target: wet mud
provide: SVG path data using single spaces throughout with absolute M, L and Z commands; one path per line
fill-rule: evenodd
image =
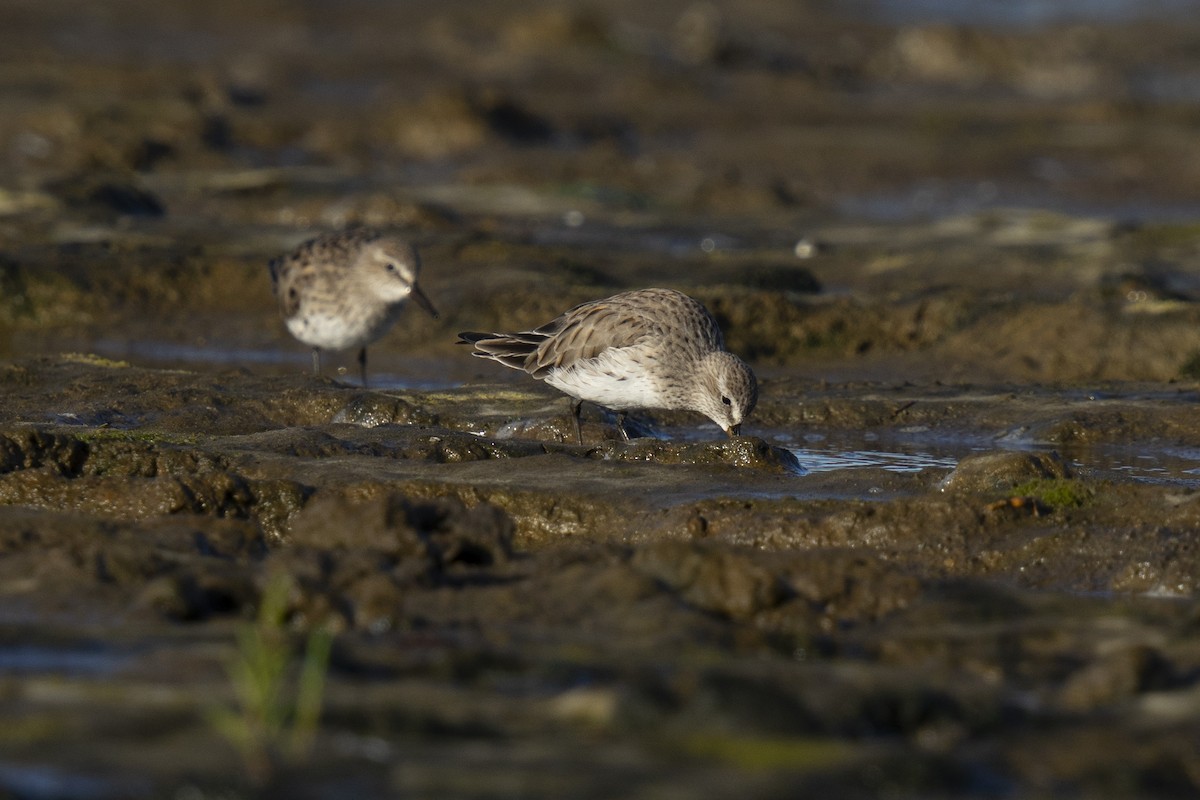
M 1200 788 L 1200 280 L 1195 25 L 1164 8 L 1082 3 L 1044 19 L 915 11 L 901 3 L 797 4 L 515 4 L 155 4 L 126 0 L 91 8 L 17 3 L 0 31 L 0 715 L 0 797 L 1192 797 Z M 689 413 L 635 412 L 624 443 L 611 413 L 588 405 L 578 446 L 566 397 L 454 344 L 457 330 L 533 327 L 580 301 L 651 284 L 680 288 L 705 303 L 760 378 L 760 403 L 738 438 Z M 358 222 L 406 233 L 422 247 L 422 284 L 443 317 L 408 314 L 371 351 L 371 386 L 359 386 L 354 354 L 327 354 L 322 377 L 276 317 L 265 263 L 316 232 Z M 260 747 L 237 665 L 253 663 L 252 628 L 274 643 L 284 678 L 263 714 L 290 717 L 290 691 L 323 631 L 331 638 L 319 719 L 303 748 L 276 732 Z M 277 591 L 280 615 L 261 631 Z

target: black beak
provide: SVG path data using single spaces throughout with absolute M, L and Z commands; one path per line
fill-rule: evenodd
M 412 286 L 411 293 L 413 297 L 420 306 L 436 320 L 440 315 L 431 302 L 415 282 Z
M 726 430 L 727 435 L 731 438 L 741 435 L 741 423 L 732 426 Z

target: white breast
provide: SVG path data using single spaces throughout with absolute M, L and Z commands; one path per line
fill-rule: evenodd
M 329 350 L 341 350 L 363 345 L 369 336 L 361 320 L 349 320 L 343 315 L 328 313 L 301 313 L 287 320 L 288 330 L 299 340 L 307 344 Z
M 657 362 L 646 362 L 630 355 L 629 349 L 607 350 L 598 357 L 577 363 L 568 368 L 554 370 L 545 379 L 546 383 L 574 397 L 616 410 L 664 407 L 661 388 L 652 371 Z

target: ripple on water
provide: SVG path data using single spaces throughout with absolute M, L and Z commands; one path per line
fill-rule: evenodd
M 797 458 L 801 466 L 808 472 L 825 472 L 846 469 L 876 468 L 891 472 L 914 473 L 929 469 L 954 469 L 958 459 L 924 452 L 907 453 L 864 450 L 837 451 L 794 447 L 789 449 Z
M 801 438 L 779 432 L 771 438 L 792 452 L 807 473 L 855 469 L 876 469 L 899 473 L 918 473 L 925 470 L 952 470 L 965 456 L 995 450 L 1049 451 L 1057 448 L 1023 439 L 1017 440 L 966 435 L 958 436 L 930 431 L 897 431 L 882 435 L 865 431 L 857 435 L 806 433 Z M 1109 444 L 1075 449 L 1063 453 L 1072 470 L 1083 478 L 1200 489 L 1200 448 L 1178 447 L 1133 443 L 1119 445 Z

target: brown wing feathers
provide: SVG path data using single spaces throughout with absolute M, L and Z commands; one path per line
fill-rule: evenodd
M 475 349 L 472 355 L 492 359 L 511 368 L 522 370 L 526 370 L 529 358 L 536 350 L 538 346 L 546 337 L 535 332 L 507 334 L 488 332 L 465 332 L 458 334 L 461 342 L 472 344 Z
M 599 356 L 606 350 L 631 346 L 656 330 L 636 305 L 630 309 L 628 302 L 618 303 L 601 300 L 579 305 L 535 330 L 509 334 L 474 332 L 460 333 L 460 340 L 475 346 L 474 355 L 495 360 L 509 367 L 526 371 L 536 378 L 544 378 L 548 372 Z

